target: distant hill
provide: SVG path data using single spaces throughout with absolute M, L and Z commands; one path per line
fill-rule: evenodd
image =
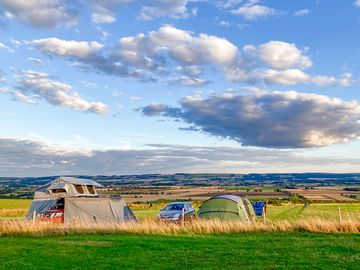
M 326 185 L 360 185 L 360 173 L 345 173 L 341 174 L 325 173 L 283 173 L 279 174 L 275 173 L 265 174 L 252 174 L 200 173 L 196 174 L 186 173 L 177 173 L 175 174 L 153 174 L 131 175 L 114 175 L 110 176 L 100 175 L 93 176 L 83 175 L 70 175 L 72 176 L 87 179 L 91 179 L 97 181 L 102 184 L 108 186 L 130 185 L 145 186 L 174 185 L 208 186 L 217 185 L 240 185 L 269 184 L 283 186 L 299 185 L 303 184 Z M 40 186 L 60 176 L 47 176 L 45 177 L 0 177 L 0 186 L 20 187 L 31 186 Z

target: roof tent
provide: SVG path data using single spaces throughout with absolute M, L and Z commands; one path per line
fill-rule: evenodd
M 240 220 L 246 222 L 255 222 L 255 214 L 252 206 L 249 200 L 245 197 L 241 197 L 233 195 L 217 195 L 206 201 L 200 206 L 198 214 L 200 218 L 210 219 L 231 220 Z
M 125 202 L 120 196 L 110 197 L 98 196 L 96 188 L 102 186 L 98 183 L 91 180 L 68 177 L 60 177 L 45 185 L 38 188 L 35 192 L 32 204 L 27 214 L 27 218 L 41 218 L 48 217 L 50 213 L 56 212 L 57 215 L 61 215 L 62 221 L 66 223 L 79 221 L 80 222 L 113 222 L 136 221 L 136 218 Z

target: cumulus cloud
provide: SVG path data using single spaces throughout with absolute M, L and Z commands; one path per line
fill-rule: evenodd
M 10 19 L 14 19 L 22 23 L 28 24 L 34 27 L 41 28 L 52 28 L 59 25 L 64 24 L 75 24 L 77 15 L 76 9 L 72 5 L 72 1 L 50 0 L 0 0 L 0 7 L 5 13 L 6 17 Z
M 304 55 L 303 51 L 296 47 L 296 45 L 285 42 L 279 41 L 271 41 L 261 45 L 257 48 L 252 45 L 248 45 L 244 47 L 244 51 L 250 55 L 257 57 L 265 64 L 272 68 L 280 69 L 297 68 L 301 69 L 305 69 L 311 66 L 312 62 L 308 56 Z
M 106 57 L 102 55 L 102 51 L 103 45 L 95 41 L 84 41 L 64 40 L 56 38 L 48 38 L 44 39 L 33 40 L 31 43 L 34 47 L 46 55 L 64 57 L 76 62 L 82 70 L 94 70 L 106 74 L 123 76 L 146 80 L 150 80 L 136 68 L 132 69 L 122 63 L 120 58 L 114 52 L 110 52 L 110 56 Z
M 83 59 L 87 59 L 95 55 L 99 50 L 103 48 L 103 45 L 95 41 L 91 41 L 89 42 L 85 41 L 63 40 L 56 38 L 48 38 L 44 39 L 40 39 L 31 41 L 33 45 L 42 52 L 46 54 L 53 54 L 59 56 L 73 57 Z
M 185 65 L 212 64 L 220 64 L 218 65 L 228 64 L 235 60 L 237 56 L 237 47 L 227 40 L 219 37 L 205 34 L 201 34 L 198 36 L 193 36 L 191 32 L 179 29 L 169 25 L 165 25 L 157 31 L 151 31 L 146 35 L 142 34 L 132 37 L 125 37 L 120 39 L 119 52 L 125 60 L 132 64 L 147 66 L 151 66 L 148 60 L 158 60 L 158 62 L 166 60 L 161 58 L 162 55 L 166 54 L 174 60 Z
M 343 87 L 347 87 L 352 85 L 354 81 L 351 73 L 345 73 L 341 75 L 341 76 L 337 78 L 332 76 L 312 76 L 307 74 L 301 70 L 296 69 L 292 69 L 278 70 L 269 69 L 264 72 L 263 77 L 264 81 L 268 84 L 294 85 L 299 84 L 312 84 L 317 85 L 323 87 L 328 86 Z
M 105 114 L 107 111 L 107 106 L 100 102 L 88 101 L 81 97 L 77 92 L 73 91 L 72 87 L 68 84 L 51 79 L 47 73 L 37 72 L 29 70 L 20 73 L 20 79 L 16 90 L 12 91 L 7 90 L 2 92 L 12 96 L 14 99 L 25 102 L 35 104 L 37 99 L 38 100 L 44 99 L 49 103 L 54 105 L 77 110 L 99 114 Z
M 163 104 L 153 104 L 142 108 L 142 113 L 147 116 L 161 116 L 173 118 L 197 127 L 208 134 L 237 141 L 243 145 L 274 148 L 303 148 L 327 146 L 335 144 L 341 144 L 360 139 L 360 104 L 354 101 L 348 102 L 335 98 L 313 94 L 292 92 L 266 92 L 247 95 L 239 95 L 228 93 L 203 98 L 196 96 L 191 96 L 183 98 L 180 103 L 181 107 L 170 107 Z
M 39 39 L 31 42 L 34 47 L 45 54 L 63 57 L 75 62 L 80 68 L 87 71 L 91 70 L 111 75 L 134 78 L 146 82 L 158 80 L 172 81 L 182 86 L 199 86 L 207 84 L 206 80 L 200 78 L 205 68 L 210 66 L 214 70 L 223 72 L 226 78 L 234 82 L 257 83 L 264 83 L 291 85 L 302 83 L 321 85 L 327 85 L 350 86 L 353 80 L 347 77 L 336 78 L 323 75 L 311 75 L 302 71 L 313 65 L 310 57 L 306 55 L 307 48 L 301 50 L 294 44 L 278 41 L 271 41 L 258 46 L 247 45 L 241 50 L 227 39 L 202 33 L 197 35 L 192 32 L 176 28 L 170 25 L 164 25 L 157 30 L 126 37 L 120 38 L 118 44 L 107 48 L 95 41 L 85 41 L 63 40 L 56 38 Z M 183 77 L 174 76 L 173 72 L 182 73 Z
M 83 64 L 82 68 L 89 69 L 93 69 L 107 74 L 131 77 L 147 81 L 152 80 L 155 75 L 162 75 L 168 73 L 169 68 L 174 68 L 175 72 L 181 70 L 188 75 L 192 73 L 191 81 L 199 83 L 203 81 L 194 74 L 200 74 L 202 69 L 198 66 L 211 65 L 228 65 L 237 59 L 237 47 L 227 40 L 219 37 L 202 34 L 198 36 L 194 36 L 191 32 L 182 30 L 166 24 L 157 31 L 151 31 L 146 34 L 139 34 L 135 36 L 121 38 L 118 45 L 114 47 L 104 55 L 103 45 L 94 41 L 90 42 L 82 41 L 69 41 L 52 38 L 35 40 L 31 43 L 35 48 L 48 55 L 55 55 L 61 57 L 65 57 Z M 183 79 L 178 82 L 184 82 Z
M 260 1 L 256 0 L 249 0 L 249 1 L 236 9 L 232 10 L 232 13 L 243 17 L 247 20 L 256 20 L 262 18 L 273 16 L 277 14 L 277 12 L 275 9 L 259 4 Z
M 34 176 L 79 174 L 94 175 L 102 174 L 106 175 L 123 174 L 166 173 L 187 172 L 191 173 L 216 172 L 229 172 L 238 173 L 261 172 L 315 171 L 322 170 L 326 171 L 357 170 L 360 160 L 337 157 L 328 157 L 322 158 L 302 153 L 285 150 L 219 147 L 208 147 L 156 144 L 137 149 L 80 150 L 71 149 L 41 141 L 12 139 L 0 138 L 0 172 L 2 176 Z M 342 164 L 341 169 L 337 164 Z

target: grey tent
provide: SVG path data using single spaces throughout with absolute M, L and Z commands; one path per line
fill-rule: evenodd
M 255 213 L 251 203 L 246 197 L 241 197 L 233 195 L 217 195 L 207 200 L 200 206 L 198 214 L 200 218 L 210 219 L 233 220 L 240 220 L 246 222 L 255 222 Z
M 96 188 L 102 186 L 98 183 L 91 180 L 68 177 L 59 177 L 53 181 L 39 188 L 35 192 L 33 202 L 27 214 L 27 218 L 37 218 L 52 217 L 57 215 L 61 216 L 63 222 L 67 223 L 75 221 L 86 222 L 113 222 L 136 221 L 136 218 L 125 202 L 120 196 L 104 197 L 97 194 Z

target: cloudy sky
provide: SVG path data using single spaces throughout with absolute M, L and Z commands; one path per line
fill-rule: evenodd
M 121 174 L 199 172 L 360 172 L 360 0 L 337 1 L 329 0 L 302 1 L 248 0 L 35 0 L 0 0 L 0 176 L 32 176 L 70 174 Z

